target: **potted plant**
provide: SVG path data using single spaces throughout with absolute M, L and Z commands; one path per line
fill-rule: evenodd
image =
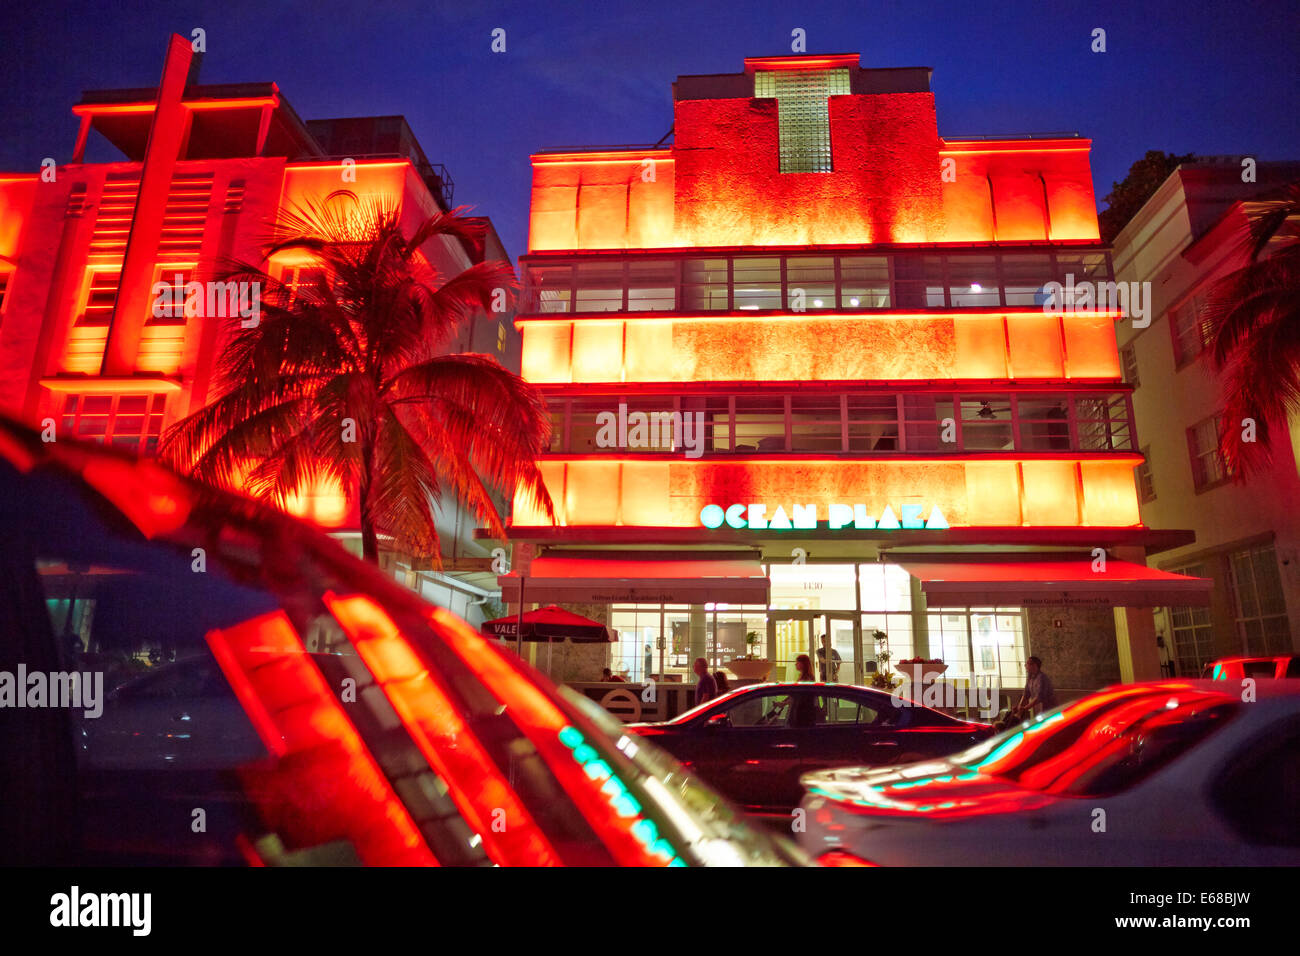
M 733 673 L 738 679 L 762 681 L 766 679 L 773 666 L 772 662 L 767 660 L 756 657 L 756 650 L 760 640 L 760 636 L 757 631 L 750 631 L 746 633 L 745 642 L 750 652 L 725 663 L 725 667 Z
M 918 657 L 898 661 L 900 672 L 904 678 L 918 684 L 929 683 L 939 678 L 946 670 L 948 665 L 940 659 L 925 659 Z
M 891 655 L 888 649 L 888 636 L 884 631 L 876 630 L 871 634 L 878 647 L 875 656 L 878 666 L 876 672 L 872 675 L 870 687 L 891 691 L 900 685 L 902 681 L 888 670 L 888 664 Z

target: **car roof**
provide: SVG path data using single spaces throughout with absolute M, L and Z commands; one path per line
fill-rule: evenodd
M 1234 678 L 1230 680 L 1190 679 L 1173 679 L 1139 682 L 1127 685 L 1117 684 L 1102 690 L 1109 690 L 1124 686 L 1148 688 L 1155 692 L 1163 690 L 1184 690 L 1188 689 L 1223 693 L 1240 688 L 1239 680 L 1254 680 L 1254 692 L 1256 697 L 1288 697 L 1300 695 L 1300 680 L 1256 677 L 1258 678 Z

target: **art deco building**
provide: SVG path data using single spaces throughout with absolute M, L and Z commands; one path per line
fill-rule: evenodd
M 189 40 L 174 36 L 159 88 L 88 91 L 72 110 L 81 122 L 70 162 L 0 177 L 0 411 L 34 424 L 53 423 L 58 435 L 92 438 L 150 455 L 165 428 L 213 398 L 212 366 L 231 329 L 217 316 L 186 317 L 182 308 L 153 309 L 155 283 L 183 284 L 212 275 L 229 258 L 258 262 L 271 223 L 283 209 L 342 190 L 399 204 L 409 226 L 452 203 L 452 182 L 444 167 L 430 163 L 402 116 L 302 121 L 274 82 L 199 86 Z M 487 550 L 473 538 L 474 520 L 464 509 L 448 505 L 438 515 L 445 573 L 414 567 L 400 555 L 383 556 L 392 572 L 428 597 L 476 621 L 481 603 L 496 590 Z M 508 315 L 480 315 L 464 329 L 454 349 L 487 353 L 518 371 L 518 337 Z M 291 510 L 349 539 L 356 538 L 357 520 L 337 488 L 321 486 L 291 503 Z M 476 257 L 508 258 L 490 226 L 483 251 L 440 236 L 421 250 L 438 273 L 452 275 L 468 267 Z M 279 254 L 269 268 L 292 286 L 312 281 L 310 261 Z M 91 136 L 102 138 L 121 158 L 107 162 L 85 161 Z
M 1020 686 L 1026 654 L 1037 652 L 1060 687 L 1084 689 L 1122 678 L 1160 676 L 1150 606 L 1204 600 L 1206 583 L 1147 569 L 1145 555 L 1190 540 L 1189 533 L 1153 531 L 1142 524 L 1133 470 L 1142 461 L 1116 345 L 1118 310 L 1054 292 L 1053 283 L 1106 283 L 1112 279 L 1110 253 L 1099 242 L 1087 140 L 1076 135 L 956 138 L 939 135 L 928 68 L 864 69 L 855 55 L 750 58 L 736 74 L 677 77 L 672 143 L 661 147 L 605 146 L 534 154 L 529 253 L 520 260 L 531 297 L 516 321 L 523 334 L 522 374 L 546 392 L 555 430 L 542 467 L 559 516 L 554 527 L 517 500 L 513 520 L 515 568 L 501 579 L 505 599 L 579 606 L 620 631 L 613 667 L 631 678 L 688 673 L 691 659 L 704 654 L 719 664 L 750 650 L 775 662 L 773 677 L 793 677 L 793 659 L 827 637 L 842 680 L 866 681 L 885 633 L 892 658 L 943 658 L 949 678 Z M 601 661 L 577 657 L 569 677 L 595 677 Z

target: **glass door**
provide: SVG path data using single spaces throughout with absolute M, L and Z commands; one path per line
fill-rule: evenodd
M 801 654 L 807 655 L 814 664 L 815 679 L 846 683 L 861 683 L 859 669 L 861 640 L 860 627 L 856 614 L 847 612 L 789 611 L 772 611 L 768 618 L 768 636 L 769 658 L 775 663 L 769 677 L 775 681 L 793 681 L 797 679 L 796 658 Z

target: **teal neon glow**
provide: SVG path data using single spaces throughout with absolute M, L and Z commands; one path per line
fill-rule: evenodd
M 1018 747 L 1024 741 L 1024 732 L 1019 732 L 996 749 L 983 760 L 974 765 L 973 769 L 977 770 L 982 767 L 998 760 Z
M 726 507 L 716 504 L 706 504 L 699 513 L 700 525 L 710 529 L 727 527 L 739 530 L 774 530 L 815 529 L 819 521 L 817 504 L 793 504 L 789 513 L 782 504 L 769 511 L 769 504 L 761 503 L 736 503 Z M 901 505 L 897 514 L 891 505 L 886 505 L 878 518 L 869 513 L 865 504 L 850 504 L 835 502 L 827 505 L 827 526 L 831 531 L 851 527 L 858 530 L 885 529 L 948 529 L 950 525 L 939 506 L 931 506 L 928 518 L 924 516 L 924 505 L 910 503 Z
M 569 749 L 588 777 L 594 781 L 603 781 L 600 791 L 608 800 L 619 817 L 633 820 L 629 830 L 651 854 L 667 861 L 669 866 L 686 866 L 670 843 L 660 835 L 654 822 L 640 815 L 643 808 L 606 761 L 600 758 L 599 753 L 587 743 L 581 732 L 571 726 L 566 726 L 558 733 L 558 739 Z

